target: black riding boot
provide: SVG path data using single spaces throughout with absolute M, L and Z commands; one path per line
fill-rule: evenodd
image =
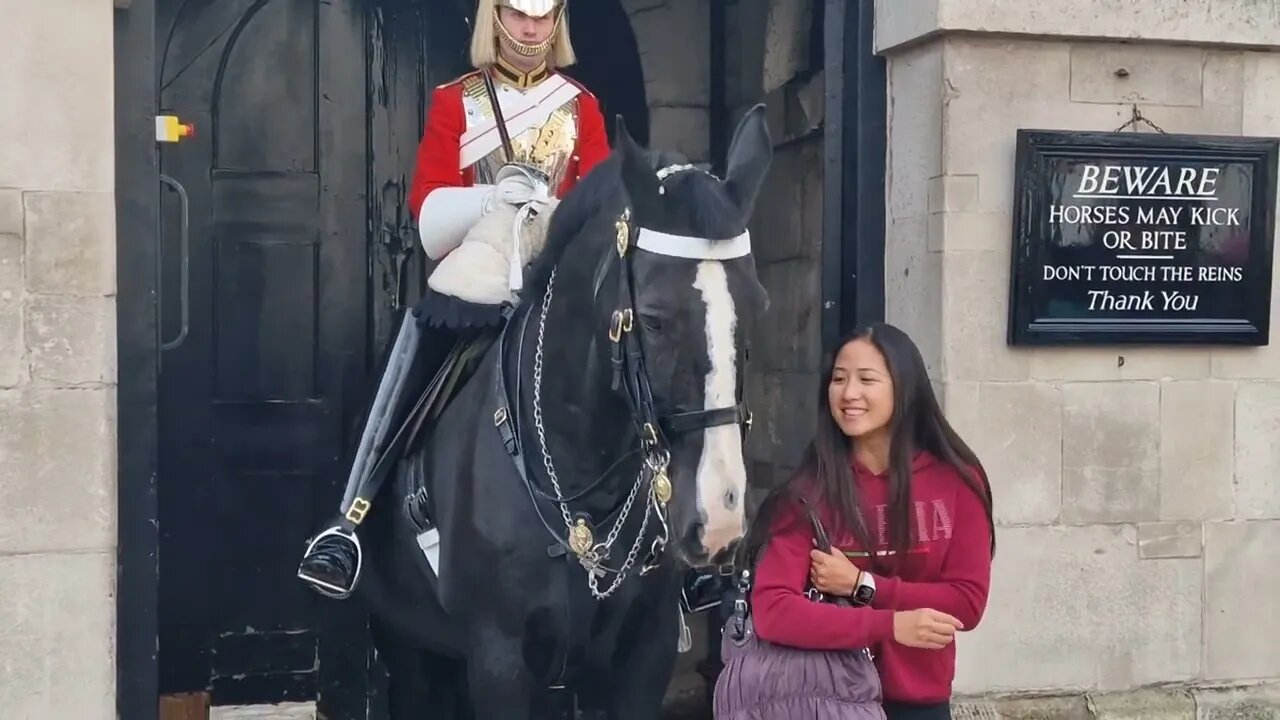
M 355 535 L 335 523 L 319 533 L 310 543 L 300 564 L 297 575 L 314 590 L 322 595 L 336 599 L 346 599 L 354 589 L 361 560 L 361 550 Z
M 394 408 L 388 421 L 396 428 L 395 437 L 404 440 L 383 450 L 384 455 L 369 475 L 358 480 L 354 499 L 342 516 L 310 540 L 296 575 L 318 593 L 334 599 L 345 599 L 353 592 L 358 582 L 362 564 L 362 549 L 355 531 L 373 505 L 381 504 L 379 495 L 390 468 L 401 456 L 407 442 L 417 433 L 409 431 L 418 424 L 415 419 L 420 414 L 431 415 L 440 402 L 437 395 L 437 383 L 442 380 L 440 373 L 449 358 L 458 351 L 459 333 L 446 328 L 433 326 L 421 318 L 412 320 L 406 318 L 405 322 L 417 322 L 420 335 L 399 407 Z M 421 405 L 422 399 L 432 399 L 427 405 Z

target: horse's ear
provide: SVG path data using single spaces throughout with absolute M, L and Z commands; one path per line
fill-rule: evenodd
M 750 210 L 771 164 L 772 158 L 772 143 L 767 124 L 764 104 L 757 104 L 746 113 L 738 124 L 728 153 L 725 186 L 743 210 Z
M 648 160 L 644 151 L 628 132 L 623 117 L 618 114 L 615 123 L 615 140 L 616 148 L 621 157 L 621 174 L 624 185 L 633 205 L 647 205 L 652 201 L 656 201 L 659 187 L 656 173 Z

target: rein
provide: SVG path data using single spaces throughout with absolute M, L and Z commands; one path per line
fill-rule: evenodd
M 750 428 L 752 416 L 743 403 L 743 372 L 738 376 L 735 405 L 659 416 L 655 406 L 641 340 L 635 324 L 636 299 L 632 261 L 636 248 L 660 254 L 718 260 L 727 258 L 721 254 L 703 255 L 671 250 L 673 241 L 709 242 L 670 236 L 633 225 L 630 207 L 625 207 L 615 222 L 615 248 L 619 271 L 619 300 L 607 333 L 611 343 L 612 389 L 625 396 L 640 443 L 589 485 L 568 497 L 563 493 L 545 437 L 541 407 L 542 358 L 547 315 L 554 294 L 555 268 L 551 272 L 538 314 L 537 337 L 533 369 L 533 418 L 543 462 L 553 493 L 538 487 L 530 477 L 521 435 L 520 403 L 525 341 L 534 309 L 527 309 L 518 322 L 505 322 L 499 336 L 495 385 L 496 405 L 493 420 L 522 480 L 538 518 L 554 541 L 547 551 L 552 558 L 571 553 L 586 570 L 590 589 L 597 600 L 613 594 L 634 568 L 653 517 L 660 526 L 638 571 L 642 576 L 659 566 L 670 534 L 666 510 L 674 491 L 667 471 L 671 456 L 667 437 L 731 423 Z M 622 461 L 638 453 L 644 458 L 626 499 L 599 524 L 612 526 L 603 541 L 596 541 L 597 524 L 585 513 L 571 514 L 568 503 L 586 496 L 609 478 Z M 615 569 L 606 564 L 643 488 L 645 492 L 641 525 L 621 566 Z M 508 333 L 511 325 L 519 325 L 514 373 L 515 395 L 510 394 L 506 378 Z M 539 496 L 557 506 L 564 528 L 558 532 L 538 504 Z M 732 258 L 750 252 L 747 233 L 736 239 L 712 242 L 729 244 Z M 657 171 L 660 182 L 674 173 L 697 168 L 690 166 L 675 166 Z M 615 575 L 608 588 L 601 590 L 598 581 L 607 574 Z M 509 306 L 504 313 L 510 321 L 517 311 Z

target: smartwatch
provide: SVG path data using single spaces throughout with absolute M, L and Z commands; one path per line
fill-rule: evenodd
M 860 571 L 853 591 L 850 598 L 854 606 L 866 606 L 870 605 L 874 597 L 876 590 L 874 576 L 865 571 Z

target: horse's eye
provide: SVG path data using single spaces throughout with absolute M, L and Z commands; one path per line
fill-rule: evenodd
M 656 316 L 641 314 L 639 319 L 644 330 L 651 333 L 660 333 L 663 328 L 662 319 Z

